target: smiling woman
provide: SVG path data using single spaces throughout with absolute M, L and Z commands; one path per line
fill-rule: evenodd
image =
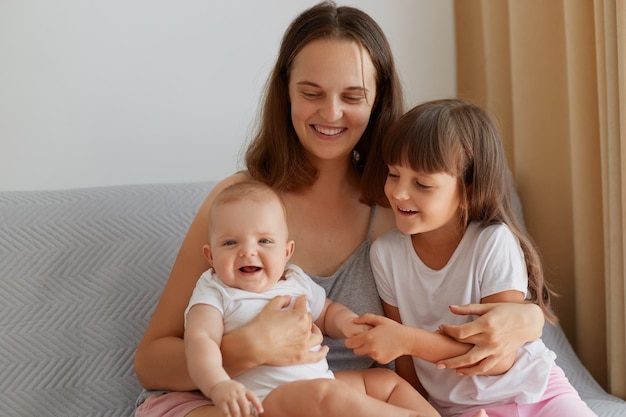
M 289 75 L 289 97 L 291 104 L 291 117 L 295 132 L 307 153 L 323 160 L 327 159 L 344 158 L 355 149 L 368 124 L 370 115 L 376 96 L 376 73 L 369 54 L 358 44 L 352 41 L 318 40 L 307 44 L 296 56 L 291 65 Z M 329 141 L 333 143 L 332 147 L 327 146 Z M 360 61 L 362 65 L 353 65 Z

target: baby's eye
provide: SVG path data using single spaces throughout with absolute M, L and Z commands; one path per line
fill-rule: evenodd
M 259 243 L 264 244 L 268 244 L 272 243 L 271 239 L 263 238 L 259 240 Z
M 231 246 L 236 244 L 236 241 L 232 240 L 228 240 L 223 243 L 223 246 Z

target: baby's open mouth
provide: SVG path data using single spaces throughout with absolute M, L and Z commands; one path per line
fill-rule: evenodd
M 246 273 L 252 273 L 261 270 L 261 268 L 256 266 L 244 266 L 238 269 L 241 270 L 239 271 Z

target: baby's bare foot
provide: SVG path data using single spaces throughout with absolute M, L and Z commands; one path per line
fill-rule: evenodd
M 471 417 L 488 417 L 488 414 L 482 409 L 475 414 Z

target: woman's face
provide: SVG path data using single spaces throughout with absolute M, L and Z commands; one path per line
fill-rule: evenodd
M 289 92 L 292 123 L 302 145 L 313 158 L 320 160 L 349 159 L 354 148 L 367 127 L 376 95 L 376 72 L 369 54 L 354 41 L 344 40 L 317 40 L 309 43 L 297 54 L 291 66 L 289 80 Z

